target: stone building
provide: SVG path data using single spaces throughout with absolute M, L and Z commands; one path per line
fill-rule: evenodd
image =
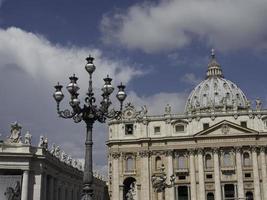
M 226 199 L 230 200 L 243 199 L 267 200 L 267 179 L 266 158 L 267 136 L 267 110 L 262 108 L 261 102 L 258 98 L 254 107 L 239 87 L 234 83 L 224 78 L 221 66 L 216 60 L 213 50 L 205 79 L 193 89 L 187 100 L 184 113 L 178 114 L 172 113 L 171 108 L 168 104 L 163 115 L 148 116 L 145 106 L 138 112 L 132 104 L 125 105 L 122 119 L 109 121 L 109 138 L 107 142 L 109 153 L 109 192 L 112 200 L 124 200 L 128 199 L 143 200 L 157 200 L 161 199 L 172 200 L 222 200 Z M 152 177 L 161 175 L 164 171 L 166 175 L 166 186 L 173 186 L 158 192 L 152 183 Z M 173 174 L 173 182 L 170 181 Z
M 83 174 L 81 163 L 71 157 L 54 144 L 48 150 L 48 139 L 42 136 L 40 137 L 40 141 L 37 147 L 31 145 L 31 135 L 28 131 L 22 139 L 21 133 L 21 126 L 17 123 L 11 124 L 11 132 L 7 140 L 0 140 L 0 199 L 3 200 L 54 200 L 79 200 L 82 186 Z M 106 200 L 105 194 L 106 188 L 106 182 L 95 177 L 94 182 L 94 187 L 96 196 L 95 200 Z

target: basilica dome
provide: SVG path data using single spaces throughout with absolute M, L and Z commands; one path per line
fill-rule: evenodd
M 206 79 L 197 85 L 192 91 L 188 98 L 185 109 L 185 113 L 190 113 L 198 111 L 199 112 L 209 112 L 213 110 L 216 111 L 223 110 L 221 111 L 234 110 L 243 110 L 248 108 L 250 103 L 247 99 L 245 95 L 239 87 L 234 83 L 224 78 L 221 67 L 217 61 L 216 62 L 214 50 L 212 50 L 211 57 L 208 67 Z

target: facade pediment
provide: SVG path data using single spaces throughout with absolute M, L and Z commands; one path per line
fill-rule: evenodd
M 224 120 L 210 127 L 195 134 L 194 137 L 201 137 L 220 136 L 227 136 L 244 135 L 257 135 L 259 132 L 255 130 L 249 128 L 243 127 L 241 125 L 225 120 Z

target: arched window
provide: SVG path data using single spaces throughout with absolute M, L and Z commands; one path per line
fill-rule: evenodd
M 214 194 L 211 192 L 210 191 L 207 195 L 207 200 L 214 200 Z
M 225 152 L 223 158 L 223 163 L 225 167 L 229 167 L 233 166 L 233 162 L 231 154 L 229 152 Z
M 187 168 L 186 161 L 186 160 L 185 156 L 181 155 L 179 155 L 178 158 L 178 169 L 183 169 Z
M 250 166 L 251 165 L 251 161 L 250 156 L 248 152 L 245 152 L 243 155 L 243 165 L 246 166 Z
M 126 162 L 126 171 L 133 171 L 134 169 L 134 158 L 133 160 L 132 156 L 128 156 L 130 157 L 127 157 Z
M 162 161 L 160 157 L 158 155 L 155 160 L 155 162 L 156 170 L 160 170 L 162 165 Z
M 212 159 L 210 154 L 207 154 L 205 157 L 205 164 L 206 168 L 213 168 L 213 164 Z
M 249 200 L 253 200 L 253 193 L 249 191 L 247 192 L 246 193 L 246 199 Z

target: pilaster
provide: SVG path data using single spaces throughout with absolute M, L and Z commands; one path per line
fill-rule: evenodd
M 198 159 L 199 173 L 198 171 L 199 179 L 199 200 L 205 200 L 205 188 L 204 173 L 203 158 L 203 151 L 205 150 L 201 149 L 198 149 Z
M 257 152 L 257 148 L 256 146 L 252 146 L 251 150 L 252 152 L 252 156 L 253 168 L 253 172 L 254 188 L 254 199 L 257 200 L 261 200 L 260 189 L 259 174 L 258 165 Z
M 241 147 L 237 147 L 235 148 L 236 154 L 236 160 L 237 176 L 237 182 L 238 198 L 244 199 L 243 198 L 245 197 L 244 192 L 243 174 L 242 165 Z
M 191 200 L 197 200 L 197 193 L 196 180 L 195 163 L 195 150 L 193 149 L 189 149 L 189 153 L 190 165 L 190 179 L 191 195 Z
M 221 186 L 220 173 L 219 156 L 219 150 L 218 148 L 214 148 L 213 151 L 214 170 L 214 174 L 215 188 L 215 199 L 217 200 L 221 200 L 222 198 Z

